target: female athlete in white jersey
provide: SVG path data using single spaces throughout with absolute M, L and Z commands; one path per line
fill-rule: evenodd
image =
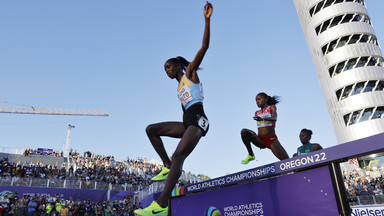
M 209 127 L 209 123 L 203 109 L 203 93 L 201 84 L 198 76 L 197 71 L 209 46 L 210 32 L 210 19 L 213 9 L 211 4 L 208 1 L 204 7 L 205 27 L 203 38 L 202 46 L 196 55 L 193 61 L 189 62 L 182 57 L 172 58 L 166 61 L 164 68 L 168 76 L 172 79 L 176 79 L 179 84 L 178 89 L 178 96 L 182 104 L 183 110 L 183 122 L 165 122 L 149 125 L 146 129 L 147 134 L 153 146 L 160 157 L 164 165 L 161 172 L 151 180 L 157 181 L 164 180 L 167 176 L 165 187 L 157 201 L 152 202 L 150 206 L 144 209 L 137 209 L 134 214 L 145 216 L 156 215 L 167 215 L 168 211 L 168 202 L 171 195 L 172 191 L 181 175 L 183 164 L 187 156 L 191 153 L 198 143 L 201 137 L 205 136 Z M 172 162 L 165 150 L 161 137 L 166 136 L 181 139 L 172 157 Z

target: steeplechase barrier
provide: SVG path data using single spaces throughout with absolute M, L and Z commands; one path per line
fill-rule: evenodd
M 176 216 L 246 216 L 251 215 L 255 216 L 320 215 L 351 215 L 351 209 L 348 204 L 349 200 L 346 192 L 340 167 L 340 163 L 345 162 L 349 159 L 382 152 L 384 151 L 384 133 L 350 142 L 296 157 L 232 174 L 174 189 L 170 203 L 169 215 Z

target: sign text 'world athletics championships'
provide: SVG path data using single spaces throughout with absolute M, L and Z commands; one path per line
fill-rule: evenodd
M 257 178 L 267 175 L 272 174 L 276 171 L 275 168 L 275 164 L 267 166 L 260 168 L 258 168 L 231 175 L 225 176 L 211 180 L 198 183 L 191 185 L 186 187 L 186 190 L 188 193 L 207 189 L 215 187 L 218 187 L 232 184 Z

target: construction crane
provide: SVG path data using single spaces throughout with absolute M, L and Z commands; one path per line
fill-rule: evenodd
M 24 114 L 32 114 L 53 115 L 66 115 L 87 116 L 109 116 L 109 115 L 106 111 L 102 110 L 93 110 L 77 109 L 73 109 L 53 108 L 54 109 L 48 108 L 43 108 L 30 106 L 26 107 L 14 107 L 0 106 L 0 113 Z
M 48 108 L 43 108 L 31 106 L 24 105 L 18 104 L 24 107 L 14 107 L 0 106 L 0 113 L 23 114 L 29 114 L 52 115 L 63 115 L 86 116 L 102 116 L 106 117 L 110 115 L 106 111 L 102 110 L 92 110 L 78 109 L 74 109 L 52 108 L 54 109 Z M 68 165 L 69 163 L 69 148 L 71 128 L 75 127 L 69 124 L 68 125 L 67 136 L 65 145 L 64 149 L 64 153 L 68 160 Z M 10 103 L 5 101 L 0 101 L 1 102 L 6 103 Z

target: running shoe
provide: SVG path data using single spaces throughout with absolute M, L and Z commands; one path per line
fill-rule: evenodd
M 137 215 L 144 216 L 158 216 L 162 215 L 163 216 L 167 216 L 168 214 L 168 207 L 163 208 L 155 201 L 153 201 L 150 206 L 149 206 L 144 209 L 138 209 L 133 212 Z
M 241 164 L 248 164 L 250 161 L 255 160 L 255 155 L 251 156 L 252 155 L 248 155 L 245 159 L 241 161 Z
M 157 175 L 152 178 L 151 180 L 154 181 L 161 181 L 165 179 L 166 177 L 167 179 L 168 174 L 170 170 L 170 169 L 166 167 L 162 167 L 162 171 Z

